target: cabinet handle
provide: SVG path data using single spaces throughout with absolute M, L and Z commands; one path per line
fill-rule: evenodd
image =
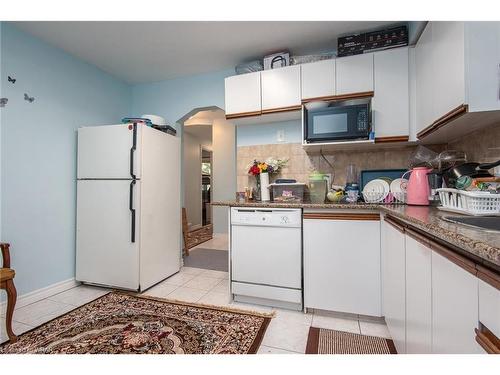
M 384 221 L 402 233 L 405 233 L 405 227 L 393 220 L 391 217 L 387 216 Z
M 354 213 L 350 214 L 344 213 L 304 213 L 303 216 L 304 219 L 328 220 L 349 220 L 372 221 L 380 221 L 380 214 L 372 214 L 368 213 L 364 214 L 359 213 L 359 214 Z
M 430 247 L 430 240 L 424 236 L 417 232 L 412 230 L 412 229 L 407 228 L 406 231 L 407 235 L 412 238 L 418 242 L 419 242 L 427 247 Z
M 500 354 L 500 341 L 494 334 L 481 324 L 480 323 L 481 329 L 475 328 L 476 340 L 485 351 L 489 354 Z

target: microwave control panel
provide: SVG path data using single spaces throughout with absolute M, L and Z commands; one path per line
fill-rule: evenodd
M 368 131 L 368 125 L 369 127 L 368 120 L 368 115 L 366 110 L 362 110 L 358 112 L 357 117 L 357 130 L 360 132 Z

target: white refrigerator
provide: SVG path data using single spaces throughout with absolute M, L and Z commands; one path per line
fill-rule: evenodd
M 121 124 L 78 128 L 77 184 L 76 276 L 77 280 L 86 283 L 137 291 L 142 291 L 179 271 L 181 262 L 180 156 L 180 139 L 141 124 Z

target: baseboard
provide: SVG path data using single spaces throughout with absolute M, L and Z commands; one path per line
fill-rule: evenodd
M 76 281 L 74 277 L 48 286 L 25 294 L 17 297 L 15 309 L 20 308 L 39 301 L 80 285 L 81 283 Z M 5 311 L 7 303 L 6 299 L 5 301 L 0 302 L 0 311 Z

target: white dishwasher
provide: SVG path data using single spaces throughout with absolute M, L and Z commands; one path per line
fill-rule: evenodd
M 231 213 L 231 291 L 235 301 L 254 303 L 300 310 L 302 309 L 302 209 L 283 209 L 279 208 L 265 209 L 242 208 L 232 207 Z

